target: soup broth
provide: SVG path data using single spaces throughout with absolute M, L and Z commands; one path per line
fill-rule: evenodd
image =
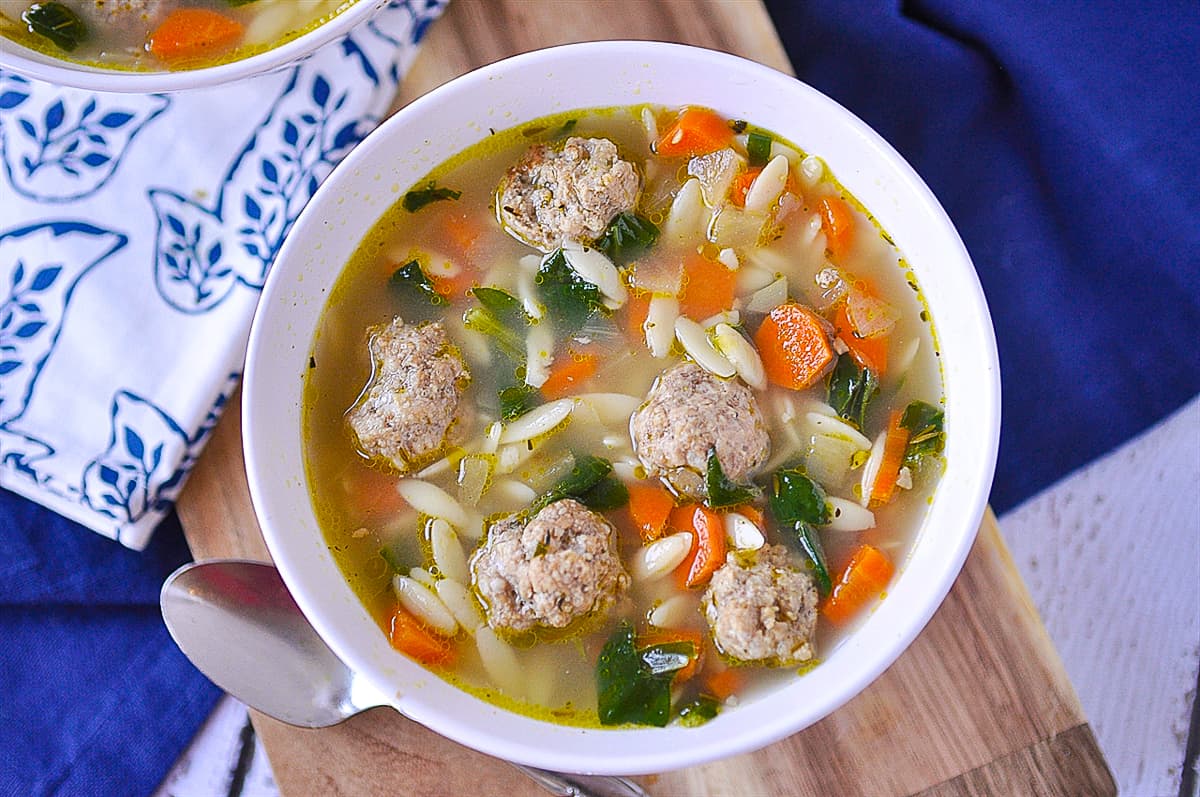
M 0 0 L 0 34 L 44 54 L 96 67 L 134 71 L 182 70 L 206 67 L 245 58 L 294 39 L 330 19 L 358 0 L 36 0 Z
M 304 387 L 304 443 L 312 501 L 330 549 L 352 588 L 396 647 L 447 680 L 493 703 L 554 722 L 578 725 L 695 723 L 819 664 L 881 597 L 912 543 L 942 469 L 941 378 L 934 336 L 915 279 L 888 237 L 818 159 L 771 132 L 705 110 L 637 107 L 575 111 L 495 134 L 433 170 L 378 221 L 338 278 L 316 333 Z M 549 620 L 579 595 L 555 596 L 549 611 L 538 616 L 526 587 L 544 575 L 520 569 L 559 549 L 555 528 L 576 544 L 584 526 L 609 541 L 616 566 L 589 547 L 579 583 L 603 566 L 618 574 L 590 587 L 597 599 L 574 616 Z M 458 405 L 436 422 L 447 430 L 433 447 L 380 449 L 363 415 L 383 394 L 412 408 L 417 382 L 444 365 L 455 369 L 441 387 Z M 398 339 L 405 355 L 434 320 L 444 329 L 437 356 L 390 384 L 385 349 Z M 600 225 L 572 240 L 553 225 L 579 225 L 592 207 L 543 212 L 564 195 L 599 206 Z M 502 539 L 514 529 L 523 534 L 524 560 L 501 563 Z M 570 507 L 566 531 L 545 518 L 552 507 Z M 540 522 L 551 531 L 532 543 L 526 532 Z M 502 617 L 504 591 L 514 592 L 511 618 Z M 760 587 L 770 593 L 758 607 L 749 595 Z M 744 624 L 746 613 L 778 620 Z

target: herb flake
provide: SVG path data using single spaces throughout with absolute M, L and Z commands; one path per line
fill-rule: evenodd
M 402 207 L 410 213 L 414 213 L 435 202 L 460 199 L 461 191 L 456 190 L 445 187 L 438 187 L 431 181 L 427 186 L 407 192 L 402 199 Z

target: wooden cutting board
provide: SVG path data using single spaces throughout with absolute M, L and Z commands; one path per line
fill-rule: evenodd
M 989 512 L 963 571 L 946 601 L 916 641 L 884 675 L 840 710 L 810 728 L 761 751 L 686 770 L 638 778 L 653 795 L 937 795 L 1116 795 L 1115 785 L 1060 662 Z M 759 0 L 455 0 L 431 29 L 397 99 L 397 107 L 467 70 L 519 52 L 572 41 L 624 38 L 678 41 L 734 52 L 790 73 L 790 63 Z M 333 729 L 299 730 L 251 712 L 283 795 L 371 796 L 489 794 L 537 797 L 545 793 L 508 764 L 456 745 L 389 709 L 373 709 Z M 248 499 L 240 437 L 240 404 L 235 400 L 228 408 L 177 504 L 185 533 L 197 559 L 235 556 L 269 560 Z

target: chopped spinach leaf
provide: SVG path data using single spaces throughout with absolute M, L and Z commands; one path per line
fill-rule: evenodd
M 807 558 L 819 595 L 823 598 L 829 596 L 832 586 L 826 559 L 817 529 L 808 523 L 800 521 L 792 525 L 796 543 Z
M 595 485 L 576 496 L 581 503 L 596 511 L 606 511 L 619 508 L 627 504 L 629 500 L 628 490 L 622 481 L 612 475 L 608 475 L 599 480 Z
M 63 50 L 70 52 L 76 49 L 78 45 L 88 38 L 89 32 L 83 21 L 74 11 L 59 2 L 33 3 L 21 14 L 21 18 L 28 26 L 31 31 L 49 39 L 57 46 Z
M 491 287 L 475 287 L 470 290 L 473 296 L 479 301 L 481 305 L 503 324 L 514 327 L 531 324 L 532 320 L 526 313 L 519 299 L 502 289 Z
M 840 417 L 862 430 L 865 426 L 865 415 L 870 401 L 879 390 L 878 378 L 871 369 L 859 367 L 849 355 L 841 355 L 828 379 L 828 403 L 833 407 Z
M 747 145 L 748 165 L 752 168 L 762 168 L 770 159 L 772 140 L 770 136 L 757 131 L 753 131 L 748 134 Z
M 432 182 L 425 187 L 407 192 L 402 199 L 402 206 L 407 212 L 415 213 L 433 202 L 447 200 L 457 200 L 461 195 L 461 191 L 443 187 L 438 187 Z
M 588 454 L 575 456 L 572 470 L 532 504 L 526 511 L 528 515 L 532 516 L 548 505 L 563 498 L 575 498 L 586 504 L 582 497 L 586 495 L 608 477 L 612 470 L 611 462 L 603 458 Z M 600 492 L 595 497 L 603 502 L 606 493 Z M 625 500 L 628 498 L 626 491 Z
M 258 0 L 224 0 L 225 4 L 229 7 L 238 7 L 250 4 Z
M 436 291 L 432 282 L 422 269 L 418 261 L 414 259 L 394 271 L 389 280 L 388 285 L 392 293 L 401 303 L 403 315 L 409 320 L 429 320 L 437 315 L 436 308 L 446 304 L 447 299 Z
M 570 134 L 578 123 L 577 119 L 572 118 L 565 121 L 551 136 L 552 139 L 558 139 L 563 138 Z
M 379 551 L 380 555 L 391 569 L 396 573 L 406 573 L 409 569 L 401 560 L 396 551 L 390 547 L 384 546 Z
M 667 724 L 670 714 L 670 685 L 675 669 L 658 675 L 651 671 L 636 648 L 633 627 L 627 621 L 621 623 L 605 644 L 598 659 L 595 673 L 599 719 L 602 725 L 615 725 L 628 723 L 663 727 Z
M 685 727 L 699 727 L 717 716 L 720 710 L 720 703 L 715 699 L 706 695 L 701 695 L 694 700 L 682 706 L 678 712 L 679 724 Z
M 913 469 L 919 468 L 926 458 L 941 453 L 944 447 L 945 438 L 944 427 L 944 411 L 921 400 L 914 400 L 906 407 L 901 419 L 901 426 L 907 429 L 910 433 L 903 464 Z
M 825 525 L 830 521 L 830 515 L 825 492 L 820 485 L 796 468 L 785 468 L 776 472 L 772 479 L 772 489 L 768 501 L 771 514 L 781 526 L 789 526 L 797 522 L 801 522 L 813 525 Z
M 714 448 L 709 451 L 706 472 L 706 480 L 707 504 L 712 508 L 717 509 L 735 506 L 746 503 L 756 498 L 757 492 L 752 486 L 740 485 L 728 479 L 724 473 Z
M 522 383 L 498 390 L 501 419 L 506 422 L 511 421 L 532 409 L 540 403 L 538 391 L 530 386 Z
M 647 218 L 636 213 L 622 212 L 615 217 L 601 237 L 595 243 L 596 249 L 603 253 L 618 266 L 625 265 L 654 244 L 660 235 L 660 228 Z
M 585 280 L 571 267 L 560 248 L 544 259 L 535 278 L 535 286 L 541 301 L 545 306 L 550 317 L 555 319 L 555 329 L 569 336 L 584 326 L 594 312 L 605 311 L 599 287 Z
M 500 352 L 509 358 L 513 363 L 523 364 L 525 356 L 525 342 L 512 328 L 504 324 L 483 306 L 470 307 L 464 314 L 463 320 L 466 327 L 491 338 L 496 344 Z

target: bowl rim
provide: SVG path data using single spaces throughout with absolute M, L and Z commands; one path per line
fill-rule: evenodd
M 952 517 L 957 532 L 948 545 L 926 553 L 923 545 L 922 572 L 931 569 L 935 577 L 921 586 L 918 602 L 905 604 L 902 616 L 897 601 L 883 601 L 849 638 L 855 639 L 866 625 L 896 624 L 883 633 L 884 647 L 864 663 L 852 663 L 847 678 L 839 673 L 831 694 L 822 696 L 808 721 L 799 724 L 790 716 L 754 717 L 760 721 L 733 739 L 704 735 L 704 729 L 584 729 L 555 725 L 554 729 L 586 739 L 600 733 L 610 739 L 632 735 L 618 756 L 592 757 L 575 752 L 534 749 L 532 741 L 518 734 L 505 736 L 486 729 L 488 709 L 519 717 L 473 697 L 483 710 L 469 721 L 459 721 L 411 699 L 411 694 L 393 693 L 386 701 L 407 716 L 456 741 L 495 756 L 549 769 L 614 774 L 641 774 L 676 769 L 762 748 L 823 718 L 856 696 L 899 657 L 938 609 L 962 568 L 985 512 L 998 449 L 1000 406 L 999 360 L 986 299 L 968 253 L 943 207 L 908 162 L 858 117 L 827 96 L 794 77 L 745 58 L 717 50 L 673 43 L 619 40 L 561 45 L 520 54 L 473 70 L 416 99 L 370 134 L 335 170 L 310 201 L 285 242 L 277 263 L 299 256 L 296 229 L 321 222 L 307 219 L 338 190 L 334 176 L 369 168 L 380 141 L 462 91 L 481 89 L 509 72 L 524 70 L 547 72 L 563 58 L 668 59 L 677 69 L 695 59 L 736 70 L 756 85 L 786 85 L 840 117 L 850 133 L 886 162 L 893 177 L 903 183 L 905 195 L 920 203 L 946 244 L 949 255 L 963 267 L 952 272 L 961 300 L 975 311 L 962 330 L 976 348 L 974 364 L 984 382 L 971 420 L 981 425 L 948 436 L 947 452 L 971 461 L 962 467 L 964 493 L 954 506 L 964 510 Z M 325 619 L 321 599 L 308 590 L 286 539 L 273 527 L 269 480 L 261 458 L 263 441 L 256 438 L 260 417 L 271 412 L 258 396 L 271 388 L 255 379 L 270 331 L 266 326 L 274 304 L 292 302 L 279 271 L 271 269 L 251 330 L 245 378 L 243 440 L 252 498 L 270 550 L 299 605 L 331 647 L 354 668 L 365 663 L 353 643 Z M 805 682 L 825 684 L 830 667 L 822 666 L 805 675 Z M 925 535 L 945 487 L 945 476 L 919 534 Z M 915 559 L 911 552 L 889 594 L 912 582 L 902 578 Z M 379 669 L 365 664 L 372 680 L 387 682 Z M 950 407 L 949 377 L 943 360 L 943 386 Z M 857 195 L 862 194 L 835 168 L 833 173 Z M 662 735 L 664 743 L 643 744 L 650 734 Z M 968 454 L 960 449 L 969 436 L 973 448 Z M 312 344 L 311 336 L 301 342 L 306 355 Z M 510 127 L 530 120 L 522 117 L 507 122 Z M 749 703 L 732 713 L 749 711 Z
M 168 93 L 213 87 L 281 70 L 308 56 L 326 44 L 344 35 L 387 5 L 391 0 L 357 0 L 342 9 L 332 18 L 306 33 L 262 52 L 219 65 L 179 71 L 131 71 L 78 64 L 34 50 L 6 37 L 0 37 L 0 66 L 24 77 L 69 88 L 112 93 Z

